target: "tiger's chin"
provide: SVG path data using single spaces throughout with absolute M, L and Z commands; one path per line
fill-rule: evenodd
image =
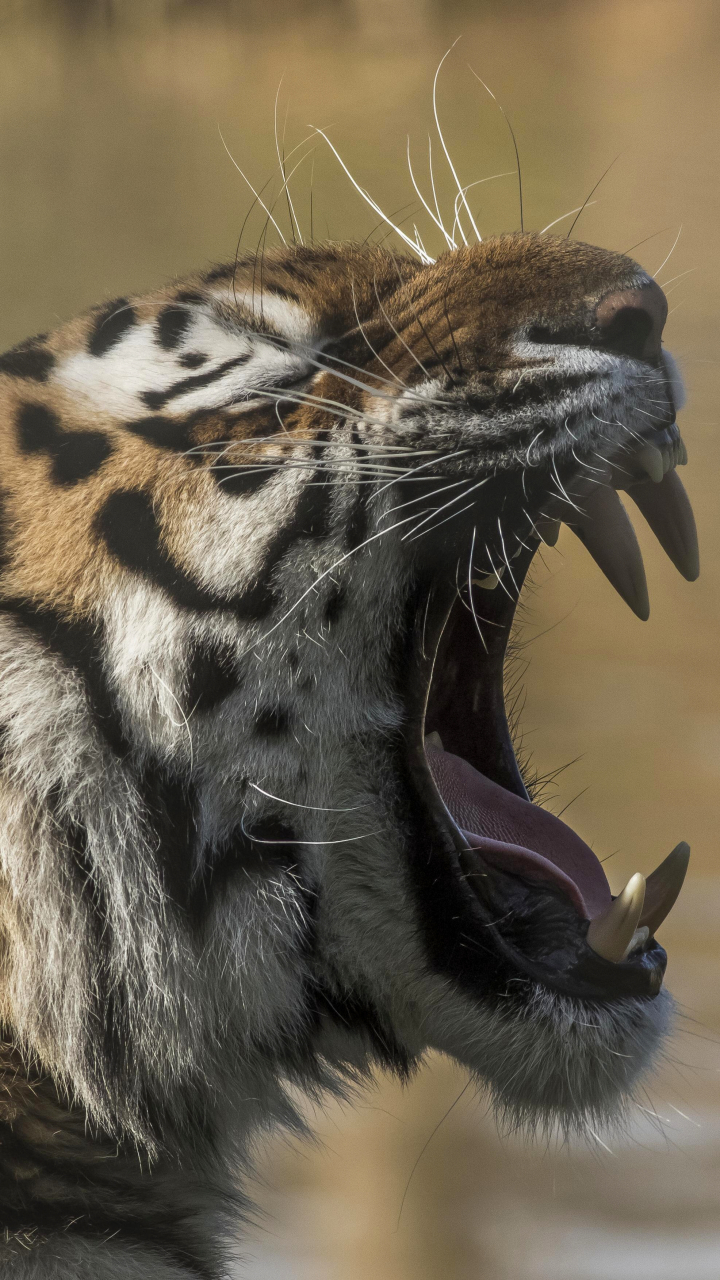
M 443 590 L 434 571 L 417 627 L 413 674 L 409 683 L 410 785 L 425 821 L 416 864 L 430 866 L 421 909 L 435 969 L 451 982 L 453 997 L 434 1002 L 425 1019 L 433 1044 L 468 1065 L 491 1092 L 500 1116 L 513 1125 L 547 1128 L 556 1123 L 567 1132 L 619 1120 L 636 1083 L 654 1064 L 671 1020 L 672 1000 L 662 987 L 667 955 L 654 936 L 679 894 L 688 865 L 689 847 L 681 841 L 647 878 L 639 873 L 613 898 L 601 861 L 569 826 L 530 800 L 514 753 L 504 702 L 504 666 L 518 595 L 541 539 L 557 537 L 543 505 L 518 537 L 519 550 L 504 566 L 513 590 L 503 590 L 502 574 L 469 570 L 467 583 Z M 630 460 L 635 499 L 665 546 L 674 531 L 674 562 L 687 578 L 697 577 L 697 548 L 690 508 L 673 468 L 683 449 L 675 426 L 664 473 L 653 482 Z M 601 489 L 577 477 L 566 479 L 570 494 L 593 523 L 591 553 L 638 614 L 647 617 L 646 597 L 623 581 L 624 511 L 607 481 Z M 490 565 L 502 562 L 500 548 L 494 561 L 490 543 L 485 545 Z M 555 505 L 554 519 L 577 517 Z

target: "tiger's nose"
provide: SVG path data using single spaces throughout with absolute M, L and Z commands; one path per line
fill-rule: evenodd
M 661 288 L 654 281 L 650 280 L 641 287 L 620 291 L 606 295 L 597 305 L 595 315 L 601 345 L 615 353 L 654 362 L 660 359 L 662 333 L 667 316 L 668 308 L 667 300 Z

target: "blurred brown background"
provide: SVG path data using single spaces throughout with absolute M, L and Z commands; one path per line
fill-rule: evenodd
M 527 227 L 540 228 L 579 204 L 613 159 L 617 158 L 575 234 L 622 251 L 642 240 L 634 255 L 668 287 L 672 308 L 666 336 L 684 371 L 691 399 L 681 421 L 691 461 L 684 474 L 700 524 L 704 572 L 698 584 L 686 585 L 641 528 L 654 612 L 646 625 L 632 617 L 568 532 L 539 574 L 523 628 L 528 640 L 524 737 L 541 774 L 573 761 L 547 799 L 557 812 L 576 797 L 567 817 L 604 858 L 615 889 L 637 868 L 647 872 L 683 837 L 694 846 L 690 880 L 661 938 L 670 950 L 669 981 L 684 1014 L 667 1059 L 641 1104 L 632 1134 L 559 1154 L 500 1139 L 459 1069 L 435 1059 L 406 1093 L 383 1079 L 354 1111 L 333 1107 L 318 1119 L 320 1146 L 276 1143 L 260 1156 L 259 1217 L 245 1246 L 247 1280 L 675 1280 L 720 1278 L 720 857 L 720 674 L 718 666 L 720 523 L 717 503 L 720 4 L 708 0 L 142 0 L 1 0 L 0 22 L 0 338 L 5 346 L 107 295 L 140 289 L 233 252 L 251 199 L 220 138 L 256 186 L 270 178 L 276 163 L 272 113 L 280 80 L 279 125 L 288 152 L 316 126 L 326 127 L 357 178 L 388 211 L 419 220 L 404 155 L 410 132 L 419 173 L 424 176 L 433 76 L 439 60 L 458 35 L 438 85 L 442 120 L 463 183 L 513 169 L 512 146 L 500 113 L 469 72 L 468 62 L 488 83 L 513 120 L 521 151 Z M 365 238 L 376 223 L 322 142 L 292 181 L 298 217 L 309 232 L 311 168 L 315 236 Z M 517 190 L 512 175 L 475 187 L 470 195 L 483 234 L 518 227 Z M 439 182 L 446 204 L 452 193 L 435 144 Z M 243 243 L 256 244 L 263 220 L 252 216 Z

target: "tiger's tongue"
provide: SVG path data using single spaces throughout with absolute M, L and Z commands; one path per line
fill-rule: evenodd
M 591 919 L 599 915 L 611 904 L 611 894 L 603 868 L 594 853 L 573 830 L 553 815 L 494 783 L 461 758 L 427 743 L 426 756 L 435 784 L 448 810 L 472 847 L 477 848 L 487 862 L 530 879 L 549 881 L 563 890 L 584 918 Z

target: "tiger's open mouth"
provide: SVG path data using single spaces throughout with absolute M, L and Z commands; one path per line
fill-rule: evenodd
M 515 556 L 488 551 L 490 564 L 503 565 L 504 573 L 471 573 L 446 614 L 434 660 L 425 715 L 425 758 L 454 840 L 462 879 L 473 894 L 471 916 L 457 926 L 481 948 L 491 946 L 501 956 L 508 980 L 517 981 L 518 972 L 564 993 L 594 1000 L 656 995 L 662 984 L 667 955 L 653 936 L 680 893 L 690 848 L 680 843 L 648 879 L 635 874 L 621 894 L 613 899 L 603 868 L 595 854 L 570 827 L 529 799 L 513 751 L 504 702 L 503 677 L 504 660 L 520 589 L 540 540 L 553 541 L 561 519 L 571 525 L 615 587 L 641 618 L 648 615 L 647 591 L 639 549 L 616 488 L 627 489 L 679 571 L 691 581 L 698 573 L 697 541 L 691 507 L 674 467 L 687 459 L 676 424 L 646 433 L 620 462 L 611 455 L 599 480 L 567 477 L 568 503 L 546 503 L 519 535 Z

